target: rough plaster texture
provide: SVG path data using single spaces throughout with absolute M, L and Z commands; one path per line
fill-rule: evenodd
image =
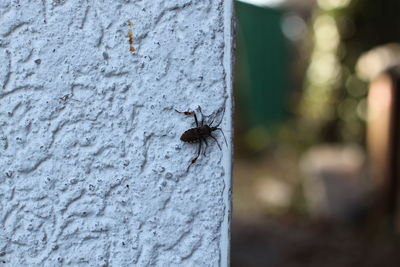
M 216 133 L 223 151 L 210 139 L 206 153 L 186 172 L 187 167 L 198 146 L 181 142 L 179 138 L 183 131 L 193 126 L 193 119 L 177 113 L 173 109 L 184 110 L 193 109 L 200 105 L 204 113 L 219 120 L 226 109 L 222 126 L 229 142 L 231 135 L 230 35 L 231 1 L 215 0 L 90 1 L 74 0 L 0 0 L 0 265 L 9 266 L 226 266 L 228 262 L 231 173 L 230 147 L 225 146 L 222 135 Z M 128 33 L 132 29 L 135 53 L 129 52 Z

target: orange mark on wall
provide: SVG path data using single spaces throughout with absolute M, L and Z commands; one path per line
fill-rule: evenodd
M 130 47 L 129 51 L 131 52 L 135 52 L 136 50 L 133 45 L 133 33 L 132 29 L 129 29 L 128 32 L 129 41 Z M 130 28 L 133 24 L 129 19 L 127 23 Z

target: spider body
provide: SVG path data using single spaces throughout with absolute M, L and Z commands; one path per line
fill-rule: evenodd
M 212 132 L 212 128 L 207 125 L 202 125 L 204 126 L 193 128 L 192 128 L 186 131 L 181 135 L 180 140 L 186 142 L 191 143 L 195 143 L 199 142 L 204 138 L 210 137 Z
M 215 126 L 211 126 L 213 120 L 208 124 L 204 124 L 204 115 L 203 115 L 200 107 L 197 107 L 202 117 L 200 124 L 199 124 L 196 113 L 188 111 L 186 112 L 181 112 L 177 110 L 175 111 L 182 114 L 187 115 L 193 116 L 195 120 L 196 126 L 195 128 L 191 128 L 187 130 L 181 135 L 180 140 L 184 142 L 191 143 L 199 143 L 198 149 L 197 156 L 192 159 L 191 163 L 188 167 L 187 171 L 192 164 L 196 162 L 201 153 L 202 143 L 204 143 L 206 148 L 208 146 L 207 139 L 210 138 L 214 140 L 217 144 L 220 150 L 222 150 L 216 138 L 212 134 L 213 131 L 220 130 L 224 137 L 226 143 L 227 145 L 226 139 L 223 132 L 221 128 L 218 127 L 222 121 L 222 120 Z M 203 153 L 205 155 L 205 147 Z

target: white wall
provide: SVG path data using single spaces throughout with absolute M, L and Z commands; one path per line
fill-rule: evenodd
M 227 138 L 231 139 L 231 0 L 181 0 L 123 1 L 41 0 L 21 1 L 0 1 L 0 265 L 9 266 L 227 266 L 228 262 L 231 177 L 231 148 L 225 146 L 221 133 L 215 133 L 223 151 L 210 139 L 206 153 L 186 172 L 187 167 L 198 146 L 181 142 L 179 138 L 182 132 L 193 126 L 193 119 L 177 113 L 173 109 L 186 110 L 202 106 L 204 114 L 215 114 L 221 107 L 226 109 L 222 126 Z M 128 29 L 133 31 L 135 53 L 129 52 Z M 132 26 L 127 25 L 128 20 L 132 21 Z

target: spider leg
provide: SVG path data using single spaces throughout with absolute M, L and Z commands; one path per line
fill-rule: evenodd
M 218 130 L 221 131 L 221 134 L 222 132 L 227 148 L 228 146 L 225 135 L 224 134 L 224 133 L 221 128 L 217 128 L 214 130 Z
M 215 115 L 208 124 L 208 125 L 212 125 L 213 121 L 214 123 Z
M 220 121 L 215 127 L 220 127 L 218 126 L 222 123 L 225 112 L 225 108 L 223 108 L 223 112 L 221 116 L 221 120 Z
M 190 116 L 194 116 L 195 121 L 196 125 L 196 127 L 199 127 L 197 116 L 196 116 L 195 112 L 186 111 L 184 112 L 179 111 L 175 109 L 175 111 L 181 114 L 182 114 Z
M 204 141 L 205 145 L 205 147 L 203 151 L 203 154 L 205 157 L 206 153 L 206 149 L 208 146 L 208 144 L 206 138 L 203 138 L 200 140 Z
M 203 126 L 204 124 L 204 114 L 203 114 L 200 106 L 198 106 L 198 109 L 201 115 L 201 125 L 199 126 Z
M 222 150 L 221 147 L 218 142 L 216 138 L 212 135 L 209 136 L 213 139 L 214 139 L 218 146 L 220 150 Z
M 188 172 L 190 167 L 190 166 L 195 163 L 200 155 L 201 151 L 201 141 L 200 139 L 199 143 L 197 155 L 195 158 L 193 158 L 187 169 Z

